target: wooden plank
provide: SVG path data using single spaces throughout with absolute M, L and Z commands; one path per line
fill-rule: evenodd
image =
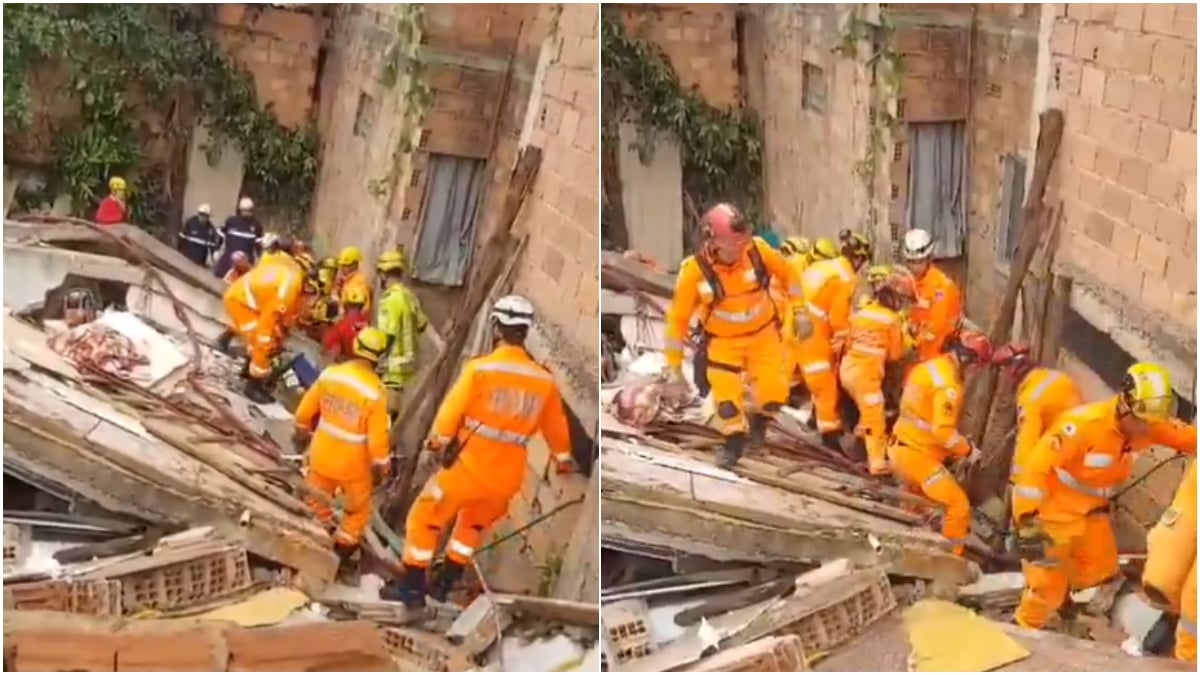
M 660 297 L 669 298 L 673 296 L 675 278 L 670 275 L 633 260 L 626 258 L 622 254 L 610 251 L 601 251 L 602 270 L 601 275 L 601 287 L 624 291 L 632 288 Z

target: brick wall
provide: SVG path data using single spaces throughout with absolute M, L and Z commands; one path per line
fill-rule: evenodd
M 1056 6 L 1050 48 L 1054 73 L 1047 103 L 1064 111 L 1066 124 L 1063 145 L 1051 183 L 1051 197 L 1063 203 L 1065 234 L 1061 257 L 1076 276 L 1076 283 L 1092 287 L 1120 310 L 1137 311 L 1150 320 L 1142 324 L 1148 331 L 1189 336 L 1194 354 L 1196 307 L 1196 126 L 1196 11 L 1194 5 L 1148 4 L 1104 5 L 1074 4 Z
M 323 40 L 327 20 L 311 13 L 269 6 L 238 4 L 219 4 L 216 16 L 215 38 L 225 51 L 251 73 L 260 103 L 271 106 L 280 123 L 293 128 L 305 125 L 311 120 L 314 96 L 317 80 L 318 52 Z
M 737 106 L 739 99 L 738 48 L 736 32 L 736 6 L 732 4 L 695 4 L 691 5 L 643 5 L 622 7 L 622 12 L 628 32 L 661 47 L 684 87 L 696 87 L 699 93 L 711 104 L 719 108 Z
M 853 59 L 831 51 L 841 40 L 841 20 L 850 7 L 842 4 L 810 5 L 756 5 L 752 10 L 759 13 L 764 38 L 765 82 L 761 115 L 764 128 L 764 176 L 765 210 L 768 218 L 782 232 L 812 236 L 833 236 L 840 228 L 862 226 L 869 210 L 867 188 L 854 170 L 866 155 L 869 136 L 868 117 L 871 93 L 871 78 L 861 59 Z M 804 73 L 814 76 L 809 87 L 824 88 L 823 104 L 804 106 Z

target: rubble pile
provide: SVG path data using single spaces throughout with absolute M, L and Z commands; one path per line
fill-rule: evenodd
M 409 616 L 400 604 L 377 600 L 381 578 L 367 574 L 358 588 L 334 580 L 338 564 L 329 534 L 310 513 L 299 467 L 285 460 L 293 425 L 291 415 L 281 404 L 259 405 L 241 396 L 240 365 L 211 346 L 224 323 L 219 281 L 198 277 L 184 258 L 132 227 L 109 228 L 123 244 L 116 246 L 87 226 L 5 221 L 6 271 L 29 281 L 20 289 L 5 283 L 4 331 L 5 473 L 20 484 L 25 506 L 9 508 L 16 491 L 6 491 L 4 597 L 5 667 L 14 670 L 258 670 L 457 671 L 483 669 L 572 670 L 598 661 L 595 607 L 486 593 L 479 598 L 494 605 L 483 624 L 454 627 L 458 605 L 439 606 L 432 616 Z M 109 308 L 91 323 L 68 330 L 28 310 L 62 286 L 67 275 L 127 286 L 125 311 Z M 364 561 L 384 571 L 403 540 L 378 522 L 388 535 L 368 546 Z M 293 338 L 288 349 L 315 354 L 315 345 Z M 77 251 L 80 241 L 99 247 L 101 254 Z
M 713 412 L 710 399 L 675 407 L 658 396 L 664 327 L 662 318 L 674 288 L 672 278 L 627 256 L 602 254 L 602 322 L 615 373 L 602 387 L 602 529 L 606 558 L 601 613 L 605 664 L 610 671 L 730 671 L 735 672 L 956 670 L 960 671 L 1070 669 L 1072 649 L 1098 670 L 1182 670 L 1176 661 L 1132 657 L 1119 647 L 1123 639 L 1102 640 L 1092 631 L 1089 641 L 1022 630 L 1006 622 L 1017 597 L 1008 587 L 990 595 L 995 575 L 1016 575 L 1018 592 L 1024 581 L 1014 562 L 973 534 L 965 559 L 952 554 L 951 545 L 935 530 L 936 510 L 924 497 L 869 476 L 863 463 L 825 448 L 803 424 L 811 411 L 785 408 L 769 430 L 763 448 L 751 450 L 730 470 L 713 462 L 722 439 L 709 422 Z M 980 648 L 965 650 L 944 636 L 959 631 Z M 684 377 L 692 376 L 691 352 L 685 348 Z M 985 594 L 992 612 L 978 615 Z

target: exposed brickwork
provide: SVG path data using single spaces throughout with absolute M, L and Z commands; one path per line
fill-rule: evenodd
M 302 126 L 310 122 L 317 79 L 318 52 L 325 32 L 325 20 L 311 13 L 265 5 L 235 4 L 219 4 L 216 16 L 215 38 L 229 55 L 249 71 L 253 78 L 259 102 L 271 106 L 280 122 L 291 127 Z
M 738 49 L 736 30 L 736 6 L 732 4 L 693 4 L 689 5 L 652 5 L 626 6 L 622 11 L 626 26 L 630 33 L 661 47 L 684 87 L 694 87 L 706 101 L 717 107 L 734 106 L 738 104 L 740 87 L 737 67 Z
M 968 98 L 962 95 L 967 82 L 967 56 L 966 43 L 969 38 L 969 30 L 961 28 L 912 26 L 898 30 L 895 37 L 897 51 L 901 54 L 904 65 L 900 91 L 903 120 L 910 122 L 934 122 L 966 119 Z
M 1196 168 L 1196 133 L 1195 129 L 1196 63 L 1195 9 L 1194 5 L 1140 4 L 1106 6 L 1071 4 L 1055 20 L 1050 47 L 1057 76 L 1051 83 L 1049 105 L 1065 110 L 1066 127 L 1063 146 L 1053 179 L 1050 198 L 1063 204 L 1065 231 L 1063 252 L 1070 265 L 1081 270 L 1085 282 L 1098 285 L 1118 298 L 1117 304 L 1135 306 L 1166 322 L 1165 330 L 1193 338 L 1196 317 L 1195 194 Z
M 859 61 L 831 51 L 841 40 L 840 20 L 850 7 L 842 4 L 808 5 L 757 5 L 754 9 L 760 13 L 764 36 L 765 71 L 764 106 L 760 112 L 764 127 L 764 185 L 766 213 L 771 222 L 783 232 L 813 236 L 833 236 L 840 228 L 862 226 L 868 212 L 868 192 L 854 169 L 866 155 L 869 135 L 868 116 L 871 93 L 870 75 Z M 821 69 L 825 92 L 823 110 L 803 109 L 802 102 L 804 64 Z

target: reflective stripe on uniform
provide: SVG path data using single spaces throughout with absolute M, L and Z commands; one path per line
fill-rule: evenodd
M 380 397 L 380 393 L 361 381 L 347 374 L 337 371 L 326 370 L 320 376 L 319 381 L 323 381 L 334 382 L 348 386 L 354 389 L 365 398 L 370 401 L 377 401 Z
M 948 473 L 944 467 L 940 467 L 922 483 L 923 488 L 927 489 L 948 476 Z
M 697 289 L 699 293 L 703 296 L 713 296 L 713 287 L 707 281 L 703 281 L 697 284 Z
M 857 316 L 865 317 L 886 325 L 890 325 L 895 321 L 896 315 L 879 309 L 874 307 L 867 307 L 856 312 Z
M 1087 468 L 1099 469 L 1112 467 L 1114 460 L 1112 455 L 1101 453 L 1088 453 L 1084 455 L 1082 465 Z
M 250 239 L 258 241 L 262 239 L 256 237 L 258 236 L 251 232 L 245 232 L 238 230 L 232 230 L 228 233 L 232 236 L 244 239 Z
M 353 444 L 362 445 L 366 443 L 367 439 L 366 435 L 361 433 L 351 432 L 341 428 L 324 419 L 322 419 L 318 425 L 317 430 L 318 433 L 325 433 L 338 439 Z
M 737 323 L 744 324 L 752 322 L 762 314 L 765 308 L 765 303 L 760 303 L 748 310 L 741 312 L 734 312 L 719 310 L 712 310 L 712 316 L 731 323 Z
M 936 367 L 934 363 L 931 362 L 924 365 L 933 383 L 936 387 L 943 388 L 947 386 L 948 384 L 942 374 Z
M 933 434 L 934 430 L 933 426 L 929 423 L 922 420 L 909 417 L 905 417 L 901 419 L 925 432 Z M 944 448 L 951 449 L 957 446 L 962 440 L 961 435 L 956 431 L 942 444 Z
M 748 282 L 756 283 L 758 279 L 756 274 L 753 268 L 743 271 L 743 279 Z
M 1046 375 L 1030 394 L 1030 402 L 1038 402 L 1051 385 L 1061 376 L 1056 371 L 1045 371 Z
M 823 319 L 829 319 L 828 314 L 822 309 L 816 305 L 810 302 L 811 303 L 806 303 L 806 308 L 809 313 L 815 316 L 819 317 Z
M 257 301 L 253 293 L 253 289 L 250 282 L 250 276 L 246 275 L 242 280 L 243 288 L 243 292 L 246 304 L 253 310 L 258 310 Z
M 470 558 L 474 552 L 474 548 L 470 547 L 455 539 L 451 539 L 448 545 L 449 550 L 457 554 L 466 558 Z
M 868 346 L 859 346 L 855 345 L 850 349 L 850 353 L 865 356 L 886 356 L 887 352 L 884 348 Z
M 258 324 L 258 319 L 242 324 L 238 326 L 238 330 L 242 332 L 248 332 L 256 328 Z
M 1055 472 L 1061 483 L 1076 491 L 1089 496 L 1106 499 L 1112 496 L 1115 492 L 1115 487 L 1102 488 L 1098 488 L 1086 485 L 1082 483 L 1064 469 L 1056 467 Z
M 277 289 L 277 298 L 281 301 L 286 300 L 287 295 L 293 282 L 295 275 L 290 273 L 284 273 L 282 282 Z
M 200 245 L 208 247 L 214 245 L 210 240 L 202 238 L 184 234 L 179 234 L 180 238 L 184 240 Z
M 1019 486 L 1014 486 L 1014 495 L 1023 499 L 1031 500 L 1040 502 L 1044 497 L 1044 492 L 1039 488 L 1027 486 Z
M 884 397 L 882 392 L 872 392 L 862 396 L 862 402 L 867 405 L 878 405 L 884 403 Z
M 805 374 L 811 375 L 829 371 L 831 367 L 829 362 L 824 361 L 810 363 L 803 366 L 802 369 Z
M 419 562 L 426 562 L 431 561 L 434 553 L 433 549 L 424 549 L 411 546 L 406 546 L 404 557 Z
M 478 420 L 470 418 L 466 418 L 463 425 L 473 433 L 495 441 L 523 445 L 530 436 L 500 429 L 483 423 Z
M 547 371 L 532 365 L 517 363 L 501 363 L 493 362 L 491 363 L 481 363 L 476 366 L 477 372 L 500 372 L 526 376 L 544 380 L 552 380 L 552 376 Z
M 1184 631 L 1187 634 L 1194 638 L 1197 636 L 1197 629 L 1195 621 L 1182 616 L 1180 616 L 1177 623 L 1177 628 Z

